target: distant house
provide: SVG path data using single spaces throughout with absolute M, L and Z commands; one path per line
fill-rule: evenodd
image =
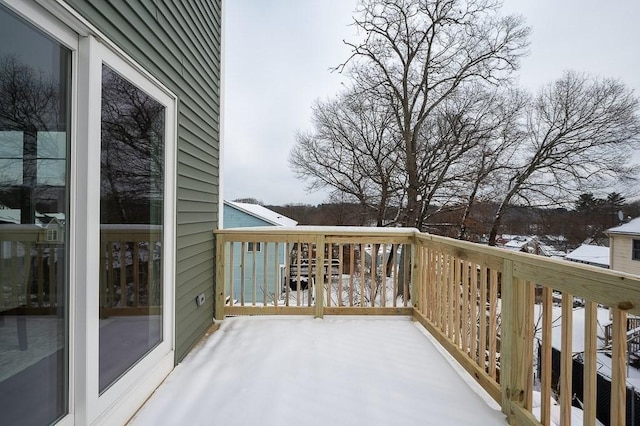
M 533 238 L 526 236 L 503 236 L 503 248 L 512 251 L 519 251 L 526 252 L 528 251 L 527 247 L 531 242 Z
M 284 244 L 248 242 L 235 245 L 232 254 L 234 258 L 233 284 L 234 288 L 233 295 L 234 299 L 249 302 L 263 303 L 265 292 L 269 302 L 276 294 L 276 289 L 283 283 L 282 270 L 284 266 L 287 249 Z M 228 201 L 224 201 L 223 222 L 223 229 L 235 228 L 273 226 L 285 226 L 289 227 L 298 225 L 296 221 L 260 205 Z M 263 289 L 259 294 L 253 294 L 253 283 L 255 278 L 258 287 Z M 249 263 L 253 266 L 245 270 L 243 276 L 241 272 L 243 263 Z M 276 269 L 271 267 L 265 268 L 265 265 L 276 265 L 282 266 Z M 253 270 L 257 271 L 254 278 Z M 263 275 L 266 269 L 267 276 Z
M 610 246 L 610 268 L 616 270 L 634 274 L 640 274 L 640 218 L 636 218 L 625 224 L 607 230 L 605 234 L 609 236 Z
M 610 252 L 609 247 L 597 246 L 596 245 L 582 244 L 581 246 L 566 255 L 565 259 L 571 261 L 605 268 L 609 268 L 610 262 Z

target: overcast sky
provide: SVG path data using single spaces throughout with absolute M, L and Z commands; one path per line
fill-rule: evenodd
M 349 57 L 349 49 L 343 45 L 342 39 L 353 39 L 354 29 L 349 25 L 357 0 L 229 0 L 224 2 L 225 12 L 224 160 L 223 181 L 224 199 L 257 198 L 267 204 L 279 205 L 291 203 L 319 204 L 327 199 L 326 192 L 307 193 L 303 182 L 296 179 L 288 165 L 288 156 L 297 130 L 311 130 L 311 106 L 314 100 L 332 97 L 339 91 L 343 76 L 329 70 Z M 640 39 L 640 0 L 613 0 L 607 3 L 597 0 L 504 0 L 503 13 L 523 15 L 533 30 L 529 55 L 522 60 L 519 81 L 521 86 L 533 90 L 559 77 L 564 70 L 571 69 L 604 76 L 618 78 L 640 95 L 640 49 L 636 46 Z

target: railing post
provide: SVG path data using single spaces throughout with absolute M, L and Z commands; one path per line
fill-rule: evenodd
M 501 310 L 502 320 L 500 364 L 500 374 L 502 393 L 502 410 L 508 417 L 510 424 L 515 424 L 514 405 L 527 409 L 531 408 L 532 375 L 533 339 L 533 288 L 531 283 L 513 277 L 513 261 L 505 259 L 502 275 L 501 286 Z
M 317 255 L 316 264 L 315 287 L 315 305 L 314 303 L 315 311 L 315 318 L 323 318 L 323 312 L 325 303 L 324 290 L 324 286 L 325 248 L 325 234 L 320 234 L 316 240 L 316 257 Z M 330 271 L 329 269 L 328 274 L 330 280 L 331 278 Z
M 219 235 L 215 235 L 215 252 L 216 266 L 214 288 L 214 295 L 215 299 L 214 304 L 214 316 L 216 320 L 223 320 L 225 316 L 224 314 L 225 298 L 225 274 L 224 270 L 225 258 L 225 239 Z

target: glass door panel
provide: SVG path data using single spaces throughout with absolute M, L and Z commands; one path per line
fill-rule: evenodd
M 71 51 L 7 9 L 0 4 L 0 129 L 0 424 L 51 424 L 68 412 L 68 276 L 69 182 L 71 63 Z
M 163 268 L 164 188 L 165 106 L 108 66 L 102 65 L 101 137 L 100 242 L 101 262 L 100 266 L 99 345 L 99 391 L 103 392 L 163 340 L 163 335 Z

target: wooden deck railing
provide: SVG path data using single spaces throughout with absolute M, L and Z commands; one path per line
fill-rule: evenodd
M 21 311 L 28 310 L 43 313 L 55 313 L 55 308 L 58 302 L 57 283 L 60 272 L 60 262 L 64 257 L 64 248 L 58 241 L 47 241 L 47 229 L 34 225 L 3 225 L 0 231 L 0 312 L 16 310 Z
M 101 230 L 100 291 L 100 316 L 150 314 L 160 311 L 161 302 L 160 267 L 161 261 L 162 227 L 151 225 L 102 225 Z M 57 307 L 65 302 L 58 299 L 59 282 L 65 280 L 63 266 L 66 253 L 62 235 L 57 233 L 58 241 L 48 241 L 47 229 L 36 225 L 3 225 L 0 231 L 0 312 L 21 314 L 55 314 Z
M 161 289 L 162 253 L 162 225 L 145 225 L 101 225 L 100 304 L 100 318 L 112 316 L 156 315 L 161 313 L 162 299 Z
M 216 230 L 216 260 L 215 317 L 221 319 L 229 315 L 311 314 L 320 317 L 333 314 L 409 315 L 424 325 L 501 406 L 511 424 L 530 425 L 549 424 L 552 413 L 559 406 L 561 425 L 570 425 L 574 395 L 581 395 L 585 425 L 594 425 L 596 418 L 596 378 L 598 366 L 610 366 L 603 374 L 611 379 L 610 413 L 597 413 L 605 424 L 624 425 L 626 409 L 627 313 L 640 314 L 640 277 L 548 258 L 503 250 L 421 233 L 412 229 L 271 227 Z M 597 327 L 597 314 L 608 308 L 611 314 L 611 343 L 606 347 Z M 572 389 L 574 354 L 584 361 L 583 389 Z M 573 320 L 576 300 L 584 301 L 583 320 Z M 559 371 L 553 371 L 552 352 L 554 348 L 561 353 Z M 540 392 L 541 407 L 534 407 L 534 392 Z M 573 342 L 575 336 L 583 336 L 583 342 Z

